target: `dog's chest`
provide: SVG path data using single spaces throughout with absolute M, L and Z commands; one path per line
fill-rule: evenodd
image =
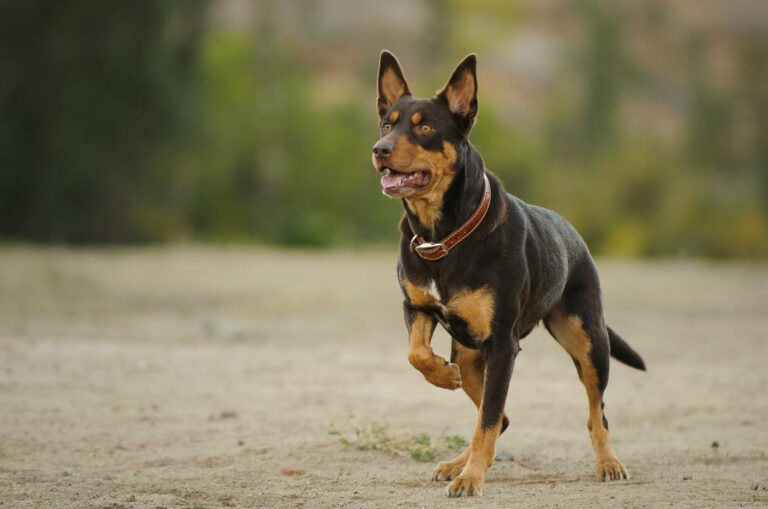
M 448 314 L 450 311 L 447 305 L 453 292 L 447 291 L 441 292 L 436 281 L 433 279 L 428 280 L 425 284 L 416 284 L 412 283 L 407 279 L 403 279 L 402 285 L 408 299 L 412 305 L 419 307 L 438 308 L 443 314 Z
M 435 280 L 430 280 L 425 290 L 427 297 L 432 299 L 436 305 L 445 311 L 447 311 L 444 302 L 440 299 L 442 299 Z
M 491 333 L 491 326 L 495 309 L 495 298 L 488 288 L 484 287 L 473 289 L 468 288 L 454 289 L 440 289 L 436 281 L 428 280 L 426 284 L 418 285 L 412 283 L 405 278 L 402 282 L 403 288 L 410 303 L 416 307 L 430 309 L 432 313 L 448 331 L 452 333 L 464 330 L 476 341 L 481 342 L 488 338 Z

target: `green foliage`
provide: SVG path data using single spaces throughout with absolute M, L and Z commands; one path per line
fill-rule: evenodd
M 185 161 L 183 168 L 186 178 L 176 178 L 177 184 L 190 189 L 189 210 L 179 212 L 189 215 L 196 236 L 212 240 L 240 240 L 253 238 L 285 245 L 328 246 L 355 240 L 381 239 L 381 231 L 393 230 L 391 214 L 379 212 L 387 207 L 370 208 L 371 203 L 381 204 L 367 150 L 375 124 L 371 116 L 348 106 L 329 109 L 314 105 L 310 98 L 312 81 L 293 55 L 285 55 L 276 50 L 267 51 L 245 34 L 210 34 L 203 44 L 201 100 L 204 107 L 202 124 L 193 148 L 186 144 L 177 147 L 175 157 Z
M 287 10 L 276 0 L 258 2 L 257 14 L 246 29 L 213 20 L 217 3 L 142 0 L 128 4 L 31 0 L 23 2 L 0 2 L 0 239 L 52 242 L 160 242 L 189 239 L 218 242 L 253 241 L 290 246 L 326 247 L 354 243 L 395 242 L 401 204 L 382 198 L 368 152 L 377 135 L 373 101 L 377 33 L 366 34 L 370 42 L 340 36 L 343 44 L 318 40 L 317 5 L 307 1 L 294 5 L 297 26 L 285 31 Z M 721 33 L 728 43 L 711 50 L 720 41 L 676 26 L 664 3 L 647 0 L 632 6 L 586 0 L 574 3 L 561 13 L 566 26 L 576 27 L 578 36 L 557 35 L 569 45 L 563 52 L 564 63 L 535 123 L 527 125 L 497 106 L 500 82 L 487 86 L 482 69 L 479 122 L 471 137 L 489 166 L 516 196 L 558 211 L 576 226 L 595 253 L 622 256 L 690 255 L 768 257 L 768 45 L 767 31 Z M 424 0 L 423 27 L 403 56 L 420 56 L 424 68 L 406 70 L 415 91 L 441 84 L 460 57 L 470 51 L 497 52 L 495 67 L 504 66 L 498 52 L 508 33 L 537 24 L 536 11 L 519 3 Z M 681 132 L 668 140 L 654 131 L 656 125 L 633 126 L 629 105 L 659 93 L 664 96 Z M 348 45 L 373 44 L 366 66 L 342 62 Z M 731 68 L 729 80 L 712 80 L 712 53 Z M 667 44 L 670 54 L 651 51 L 653 58 L 638 58 L 636 47 L 651 43 Z
M 433 439 L 429 434 L 424 433 L 413 435 L 403 430 L 392 430 L 388 425 L 374 422 L 366 426 L 355 425 L 355 434 L 353 438 L 346 437 L 332 425 L 328 435 L 339 436 L 340 443 L 348 446 L 352 446 L 360 450 L 371 450 L 384 451 L 401 456 L 410 458 L 421 462 L 428 462 L 446 453 L 459 451 L 467 446 L 467 441 L 459 435 L 450 435 L 442 434 Z

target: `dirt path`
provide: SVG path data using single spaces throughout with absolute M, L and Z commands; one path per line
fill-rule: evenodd
M 296 253 L 186 248 L 79 252 L 6 248 L 0 251 L 0 508 L 391 507 L 767 507 L 768 498 L 768 267 L 670 262 L 642 263 L 600 262 L 609 322 L 644 355 L 650 371 L 642 374 L 614 362 L 606 402 L 615 448 L 634 476 L 629 481 L 605 484 L 592 480 L 593 460 L 586 428 L 586 402 L 570 360 L 541 328 L 525 340 L 515 368 L 507 409 L 511 417 L 510 430 L 501 437 L 499 451 L 515 457 L 491 468 L 483 498 L 447 500 L 443 484 L 429 481 L 433 463 L 342 445 L 332 429 L 354 438 L 352 419 L 360 424 L 380 423 L 409 433 L 458 434 L 468 439 L 474 425 L 474 410 L 464 394 L 432 388 L 408 365 L 393 253 Z M 281 476 L 281 468 L 303 469 L 304 475 Z M 447 355 L 448 339 L 442 334 L 434 342 Z

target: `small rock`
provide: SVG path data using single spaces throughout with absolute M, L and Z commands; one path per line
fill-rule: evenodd
M 495 461 L 501 462 L 508 461 L 514 461 L 514 458 L 512 454 L 508 452 L 500 452 L 500 453 L 496 455 Z
M 682 480 L 686 481 L 688 480 L 692 480 L 692 476 L 688 475 L 690 476 L 684 476 L 683 475 Z
M 223 419 L 232 419 L 237 418 L 237 413 L 234 411 L 222 411 L 220 414 L 220 418 Z
M 130 495 L 126 500 L 126 502 L 135 502 L 136 500 L 136 499 L 135 495 Z
M 759 482 L 755 482 L 751 484 L 750 488 L 753 490 L 758 490 L 760 486 L 760 484 Z
M 301 469 L 290 468 L 288 467 L 283 467 L 281 470 L 281 474 L 285 476 L 297 476 L 304 475 L 305 471 Z
M 114 478 L 113 476 L 108 474 L 103 477 L 104 480 L 110 481 L 114 480 Z
M 713 441 L 711 444 L 711 448 L 716 450 L 717 449 L 719 448 L 719 441 Z
M 73 474 L 69 471 L 67 470 L 63 470 L 60 475 L 64 477 L 68 477 L 72 475 Z
M 240 439 L 238 439 L 237 444 L 237 445 L 242 446 L 245 444 L 244 440 Z

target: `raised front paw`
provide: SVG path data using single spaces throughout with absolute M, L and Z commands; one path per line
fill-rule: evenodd
M 596 471 L 597 480 L 602 481 L 616 480 L 629 479 L 628 471 L 621 461 L 616 456 L 612 456 L 597 460 Z
M 454 363 L 444 363 L 431 370 L 424 373 L 425 379 L 437 387 L 454 390 L 462 387 L 462 381 L 459 366 Z
M 481 496 L 484 482 L 484 473 L 480 473 L 472 470 L 468 472 L 466 469 L 456 477 L 453 480 L 447 487 L 447 495 L 450 497 L 461 497 L 462 495 L 471 496 Z

